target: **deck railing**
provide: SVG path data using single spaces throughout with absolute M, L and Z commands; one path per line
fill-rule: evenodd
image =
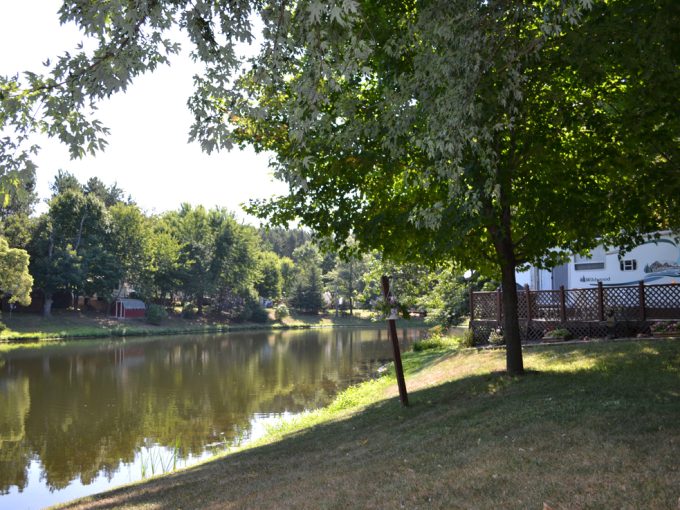
M 600 282 L 596 287 L 580 289 L 566 289 L 562 287 L 558 290 L 532 291 L 527 287 L 518 290 L 518 314 L 524 334 L 530 337 L 532 328 L 539 332 L 559 324 L 581 330 L 592 329 L 592 323 L 640 323 L 645 329 L 647 321 L 669 319 L 680 319 L 680 285 L 673 284 L 655 285 L 646 285 L 642 282 L 632 286 L 605 286 Z M 488 330 L 489 326 L 502 327 L 503 316 L 502 291 L 492 292 L 470 292 L 470 310 L 472 327 L 483 325 L 481 329 Z

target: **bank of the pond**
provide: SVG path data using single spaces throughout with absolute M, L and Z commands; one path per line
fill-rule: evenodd
M 504 374 L 504 352 L 450 347 L 407 353 L 404 357 L 411 407 L 400 407 L 392 374 L 346 390 L 329 406 L 284 423 L 255 445 L 191 469 L 68 504 L 63 508 L 459 508 L 579 508 L 589 507 L 674 508 L 678 503 L 680 478 L 680 340 L 635 341 L 623 342 L 539 346 L 525 350 L 526 377 L 509 377 Z
M 49 317 L 27 314 L 16 314 L 10 318 L 6 313 L 2 318 L 5 328 L 0 333 L 0 351 L 7 343 L 22 342 L 37 342 L 92 338 L 175 335 L 203 333 L 207 334 L 260 329 L 282 330 L 289 329 L 304 329 L 322 327 L 384 327 L 384 321 L 377 321 L 367 312 L 361 312 L 354 316 L 342 315 L 337 317 L 333 314 L 317 315 L 294 314 L 280 321 L 271 320 L 265 323 L 224 323 L 201 319 L 187 319 L 180 317 L 168 317 L 159 325 L 148 324 L 144 319 L 130 319 L 122 321 L 99 315 L 66 311 L 55 313 Z M 424 326 L 422 319 L 412 319 L 408 321 L 400 320 L 399 327 L 417 327 Z

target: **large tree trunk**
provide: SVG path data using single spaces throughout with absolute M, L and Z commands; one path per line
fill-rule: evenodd
M 47 317 L 51 315 L 52 302 L 53 304 L 52 294 L 45 293 L 44 295 L 43 310 L 43 317 Z
M 80 244 L 82 239 L 82 234 L 83 230 L 84 222 L 86 218 L 86 213 L 82 215 L 80 223 L 79 228 L 75 242 L 74 247 L 74 251 L 77 253 Z
M 503 326 L 504 338 L 506 345 L 506 366 L 507 372 L 511 375 L 520 375 L 524 373 L 521 339 L 518 316 L 518 302 L 515 272 L 515 265 L 504 260 L 502 263 L 502 290 L 503 312 Z
M 511 211 L 509 206 L 504 206 L 502 217 L 502 228 L 490 229 L 501 267 L 502 280 L 503 322 L 503 334 L 506 345 L 506 370 L 511 375 L 520 375 L 524 373 L 522 350 L 518 313 L 518 302 L 516 280 L 515 276 L 516 260 L 515 248 L 511 233 Z

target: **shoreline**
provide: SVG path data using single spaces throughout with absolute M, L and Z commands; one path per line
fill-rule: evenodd
M 372 378 L 346 388 L 336 395 L 332 401 L 324 407 L 308 410 L 285 418 L 281 418 L 272 424 L 264 435 L 236 446 L 227 447 L 224 451 L 201 460 L 194 464 L 111 488 L 101 492 L 85 496 L 47 507 L 55 510 L 93 501 L 113 491 L 131 490 L 187 473 L 192 470 L 222 462 L 228 461 L 231 457 L 264 447 L 274 445 L 292 435 L 341 420 L 350 418 L 370 406 L 393 399 L 390 393 L 391 386 L 396 385 L 396 379 L 393 361 L 385 365 L 386 370 L 379 372 Z M 402 353 L 405 372 L 411 374 L 424 370 L 450 355 L 459 351 L 455 337 L 450 337 L 446 347 L 437 348 L 419 352 L 407 351 Z M 296 329 L 312 329 L 310 326 Z
M 118 320 L 93 316 L 56 314 L 50 318 L 36 317 L 22 317 L 2 320 L 8 329 L 0 332 L 0 350 L 6 345 L 39 344 L 72 340 L 125 338 L 132 337 L 165 336 L 191 334 L 214 334 L 244 331 L 281 331 L 346 327 L 353 328 L 379 328 L 384 326 L 384 321 L 358 316 L 342 316 L 338 318 L 328 315 L 310 316 L 298 315 L 287 321 L 270 321 L 266 323 L 252 323 L 248 322 L 240 324 L 214 323 L 198 323 L 194 320 L 179 318 L 168 319 L 165 324 L 155 326 L 138 319 L 128 319 L 122 322 Z M 428 328 L 422 319 L 408 320 L 399 319 L 397 327 Z M 15 330 L 17 326 L 25 331 Z M 47 323 L 41 328 L 41 322 Z

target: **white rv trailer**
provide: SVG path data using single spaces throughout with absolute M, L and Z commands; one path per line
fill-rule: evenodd
M 619 259 L 619 248 L 599 246 L 592 250 L 589 257 L 576 255 L 571 256 L 568 263 L 549 270 L 543 270 L 532 267 L 525 271 L 516 273 L 517 284 L 521 286 L 528 285 L 531 290 L 558 290 L 562 285 L 566 289 L 588 288 L 597 286 L 599 281 L 605 286 L 624 286 L 637 285 L 641 281 L 648 285 L 680 283 L 680 244 L 677 238 L 669 232 L 659 232 L 660 237 L 640 244 Z

